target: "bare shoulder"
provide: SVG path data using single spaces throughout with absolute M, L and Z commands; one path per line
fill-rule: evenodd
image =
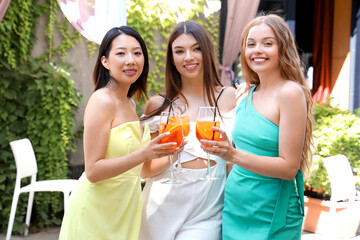
M 237 103 L 236 94 L 236 90 L 235 88 L 231 86 L 228 86 L 223 88 L 224 89 L 222 94 L 219 99 L 218 104 L 219 108 L 223 111 L 227 112 L 236 107 L 236 101 Z
M 116 105 L 113 96 L 109 92 L 104 89 L 99 89 L 91 95 L 86 107 L 84 117 L 84 127 L 88 129 L 91 128 L 98 127 L 99 125 L 104 126 L 108 126 L 110 127 L 115 115 L 116 109 Z
M 107 90 L 108 89 L 100 89 L 96 91 L 91 95 L 86 108 L 88 109 L 92 109 L 93 108 L 98 109 L 95 111 L 111 111 L 115 110 L 116 104 L 115 106 L 115 102 L 112 96 Z
M 144 111 L 145 114 L 148 114 L 159 108 L 163 103 L 164 102 L 164 98 L 158 95 L 155 95 L 151 97 L 150 98 L 147 102 Z
M 227 96 L 230 95 L 232 98 L 235 93 L 236 89 L 232 86 L 226 86 L 225 88 L 224 86 L 224 90 L 223 94 Z
M 298 83 L 291 81 L 286 81 L 286 83 L 279 89 L 278 96 L 280 101 L 283 102 L 287 102 L 289 103 L 293 101 L 299 101 L 304 102 L 306 101 L 305 96 L 305 94 L 302 88 Z

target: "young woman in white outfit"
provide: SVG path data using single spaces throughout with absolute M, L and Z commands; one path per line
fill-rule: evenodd
M 168 157 L 144 163 L 142 177 L 148 180 L 143 191 L 143 211 L 140 235 L 140 240 L 196 240 L 221 240 L 221 233 L 223 201 L 223 192 L 227 175 L 226 162 L 219 158 L 211 155 L 211 175 L 220 178 L 215 181 L 208 180 L 204 181 L 197 180 L 206 175 L 206 153 L 201 149 L 195 133 L 195 125 L 198 108 L 202 106 L 213 106 L 223 87 L 218 74 L 215 50 L 209 35 L 203 26 L 191 20 L 179 23 L 175 26 L 168 40 L 165 71 L 165 96 L 170 99 L 178 98 L 175 103 L 186 103 L 188 106 L 191 124 L 190 130 L 184 150 L 179 154 L 182 167 L 186 169 L 187 173 L 174 173 L 174 177 L 179 180 L 181 184 L 162 184 L 161 181 L 169 176 L 169 161 Z M 163 111 L 169 109 L 169 101 L 159 95 L 150 98 L 145 107 L 143 120 L 148 122 L 153 137 L 158 135 L 159 114 Z M 227 129 L 232 129 L 232 114 L 236 105 L 235 88 L 227 87 L 220 96 L 217 105 L 224 120 Z

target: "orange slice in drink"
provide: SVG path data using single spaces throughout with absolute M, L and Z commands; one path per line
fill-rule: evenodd
M 197 122 L 196 123 L 196 135 L 199 141 L 202 139 L 208 140 L 212 140 L 217 141 L 220 139 L 220 133 L 212 130 L 212 126 L 219 127 L 219 123 L 218 121 L 214 122 L 210 121 L 199 121 Z M 206 145 L 204 146 L 208 146 L 210 145 Z
M 160 124 L 159 129 L 159 133 L 170 132 L 170 135 L 161 139 L 160 142 L 161 143 L 177 142 L 177 145 L 172 147 L 167 148 L 167 149 L 174 148 L 178 147 L 181 143 L 183 139 L 183 135 L 182 126 L 183 125 L 179 124 L 170 123 L 171 119 L 169 119 L 169 124 Z

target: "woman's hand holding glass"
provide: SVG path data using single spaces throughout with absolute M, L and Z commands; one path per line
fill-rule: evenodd
M 196 126 L 196 135 L 201 144 L 206 144 L 204 145 L 211 148 L 211 145 L 206 143 L 202 142 L 203 139 L 207 140 L 211 140 L 213 142 L 220 140 L 220 133 L 213 130 L 213 127 L 220 127 L 220 118 L 219 114 L 218 109 L 217 107 L 200 107 L 198 111 Z M 217 180 L 220 178 L 213 177 L 211 176 L 210 167 L 210 153 L 205 151 L 207 154 L 207 174 L 205 177 L 198 179 L 201 180 Z
M 218 134 L 222 137 L 218 139 L 220 140 L 213 140 L 201 139 L 200 142 L 202 144 L 201 147 L 207 154 L 210 154 L 218 156 L 224 160 L 230 162 L 232 162 L 232 157 L 235 149 L 230 142 L 230 141 L 227 136 L 226 131 L 218 127 L 212 127 L 212 130 Z
M 148 157 L 146 154 L 146 156 L 149 160 L 156 159 L 171 155 L 175 155 L 182 151 L 184 146 L 184 144 L 182 144 L 178 147 L 177 148 L 177 143 L 171 142 L 161 143 L 162 138 L 167 138 L 171 134 L 168 132 L 166 132 L 162 134 L 159 134 L 156 138 L 152 139 L 148 145 L 147 146 L 150 150 L 147 152 L 151 153 Z
M 164 132 L 169 132 L 170 134 L 160 140 L 160 143 L 165 143 L 174 142 L 177 144 L 170 147 L 167 148 L 169 149 L 175 148 L 181 146 L 182 146 L 183 140 L 183 127 L 181 119 L 181 115 L 177 112 L 171 111 L 167 111 L 161 113 L 159 128 L 159 134 L 166 133 Z M 169 178 L 162 181 L 161 183 L 168 184 L 175 184 L 180 182 L 174 178 L 173 175 L 173 154 L 169 155 L 170 163 L 170 171 Z
M 182 123 L 184 140 L 185 140 L 188 135 L 190 131 L 190 120 L 188 108 L 187 104 L 183 103 L 174 103 L 173 106 L 174 111 L 179 113 L 180 114 Z M 188 171 L 183 168 L 182 167 L 181 163 L 180 154 L 177 154 L 178 163 L 176 171 L 178 173 L 185 173 Z

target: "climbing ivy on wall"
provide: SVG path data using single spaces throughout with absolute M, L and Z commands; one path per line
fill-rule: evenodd
M 81 39 L 81 34 L 73 28 L 61 12 L 56 0 L 41 1 L 37 0 L 12 0 L 6 13 L 0 25 L 0 194 L 0 232 L 6 231 L 11 204 L 16 174 L 16 169 L 9 142 L 20 138 L 27 137 L 32 141 L 37 158 L 39 171 L 38 179 L 49 179 L 68 178 L 68 152 L 74 149 L 75 134 L 73 130 L 74 126 L 74 115 L 81 97 L 75 88 L 70 74 L 73 70 L 70 65 L 65 63 L 68 51 Z M 148 46 L 152 64 L 148 82 L 148 90 L 150 95 L 160 92 L 163 86 L 163 73 L 165 54 L 166 40 L 176 22 L 176 18 L 194 19 L 200 22 L 208 29 L 217 45 L 218 18 L 214 17 L 205 20 L 203 8 L 206 4 L 206 0 L 180 0 L 176 2 L 188 3 L 176 10 L 173 5 L 173 1 L 158 1 L 128 0 L 127 12 L 128 16 L 127 23 L 141 34 Z M 63 212 L 62 199 L 61 193 L 36 193 L 34 202 L 31 231 L 60 224 Z M 37 40 L 36 29 L 39 17 L 46 18 L 45 37 L 47 48 L 44 54 L 35 58 L 31 56 L 32 47 Z M 13 233 L 22 233 L 25 228 L 24 220 L 27 202 L 27 195 L 20 196 Z M 90 57 L 97 51 L 98 45 L 86 40 Z M 140 109 L 145 102 L 140 102 Z
M 36 23 L 36 19 L 42 12 L 43 8 L 39 7 L 34 0 L 23 1 L 15 0 L 11 2 L 4 18 L 0 25 L 0 57 L 13 68 L 16 68 L 18 64 L 20 64 L 28 60 L 29 56 L 29 52 L 31 48 L 32 44 L 35 39 L 34 27 Z
M 56 57 L 61 60 L 69 48 L 73 46 L 74 38 L 69 37 L 55 48 L 54 45 L 42 56 L 35 58 L 31 56 L 32 46 L 36 40 L 35 29 L 37 18 L 43 15 L 49 17 L 51 23 L 47 28 L 47 36 L 51 43 L 52 29 L 53 24 L 64 35 L 68 34 L 65 27 L 60 26 L 53 18 L 57 4 L 56 0 L 46 1 L 42 4 L 31 0 L 12 0 L 5 16 L 0 25 L 0 160 L 0 231 L 5 233 L 8 222 L 16 175 L 16 169 L 14 159 L 8 142 L 26 137 L 32 142 L 37 159 L 38 171 L 37 180 L 66 178 L 69 174 L 67 153 L 74 148 L 75 135 L 73 131 L 74 125 L 74 113 L 80 100 L 79 94 L 73 87 L 74 81 L 70 79 L 70 66 L 60 61 L 52 61 Z M 35 193 L 31 231 L 60 224 L 63 212 L 63 196 L 59 193 Z M 24 220 L 27 202 L 27 194 L 20 195 L 14 226 L 14 234 L 23 232 L 25 228 Z

